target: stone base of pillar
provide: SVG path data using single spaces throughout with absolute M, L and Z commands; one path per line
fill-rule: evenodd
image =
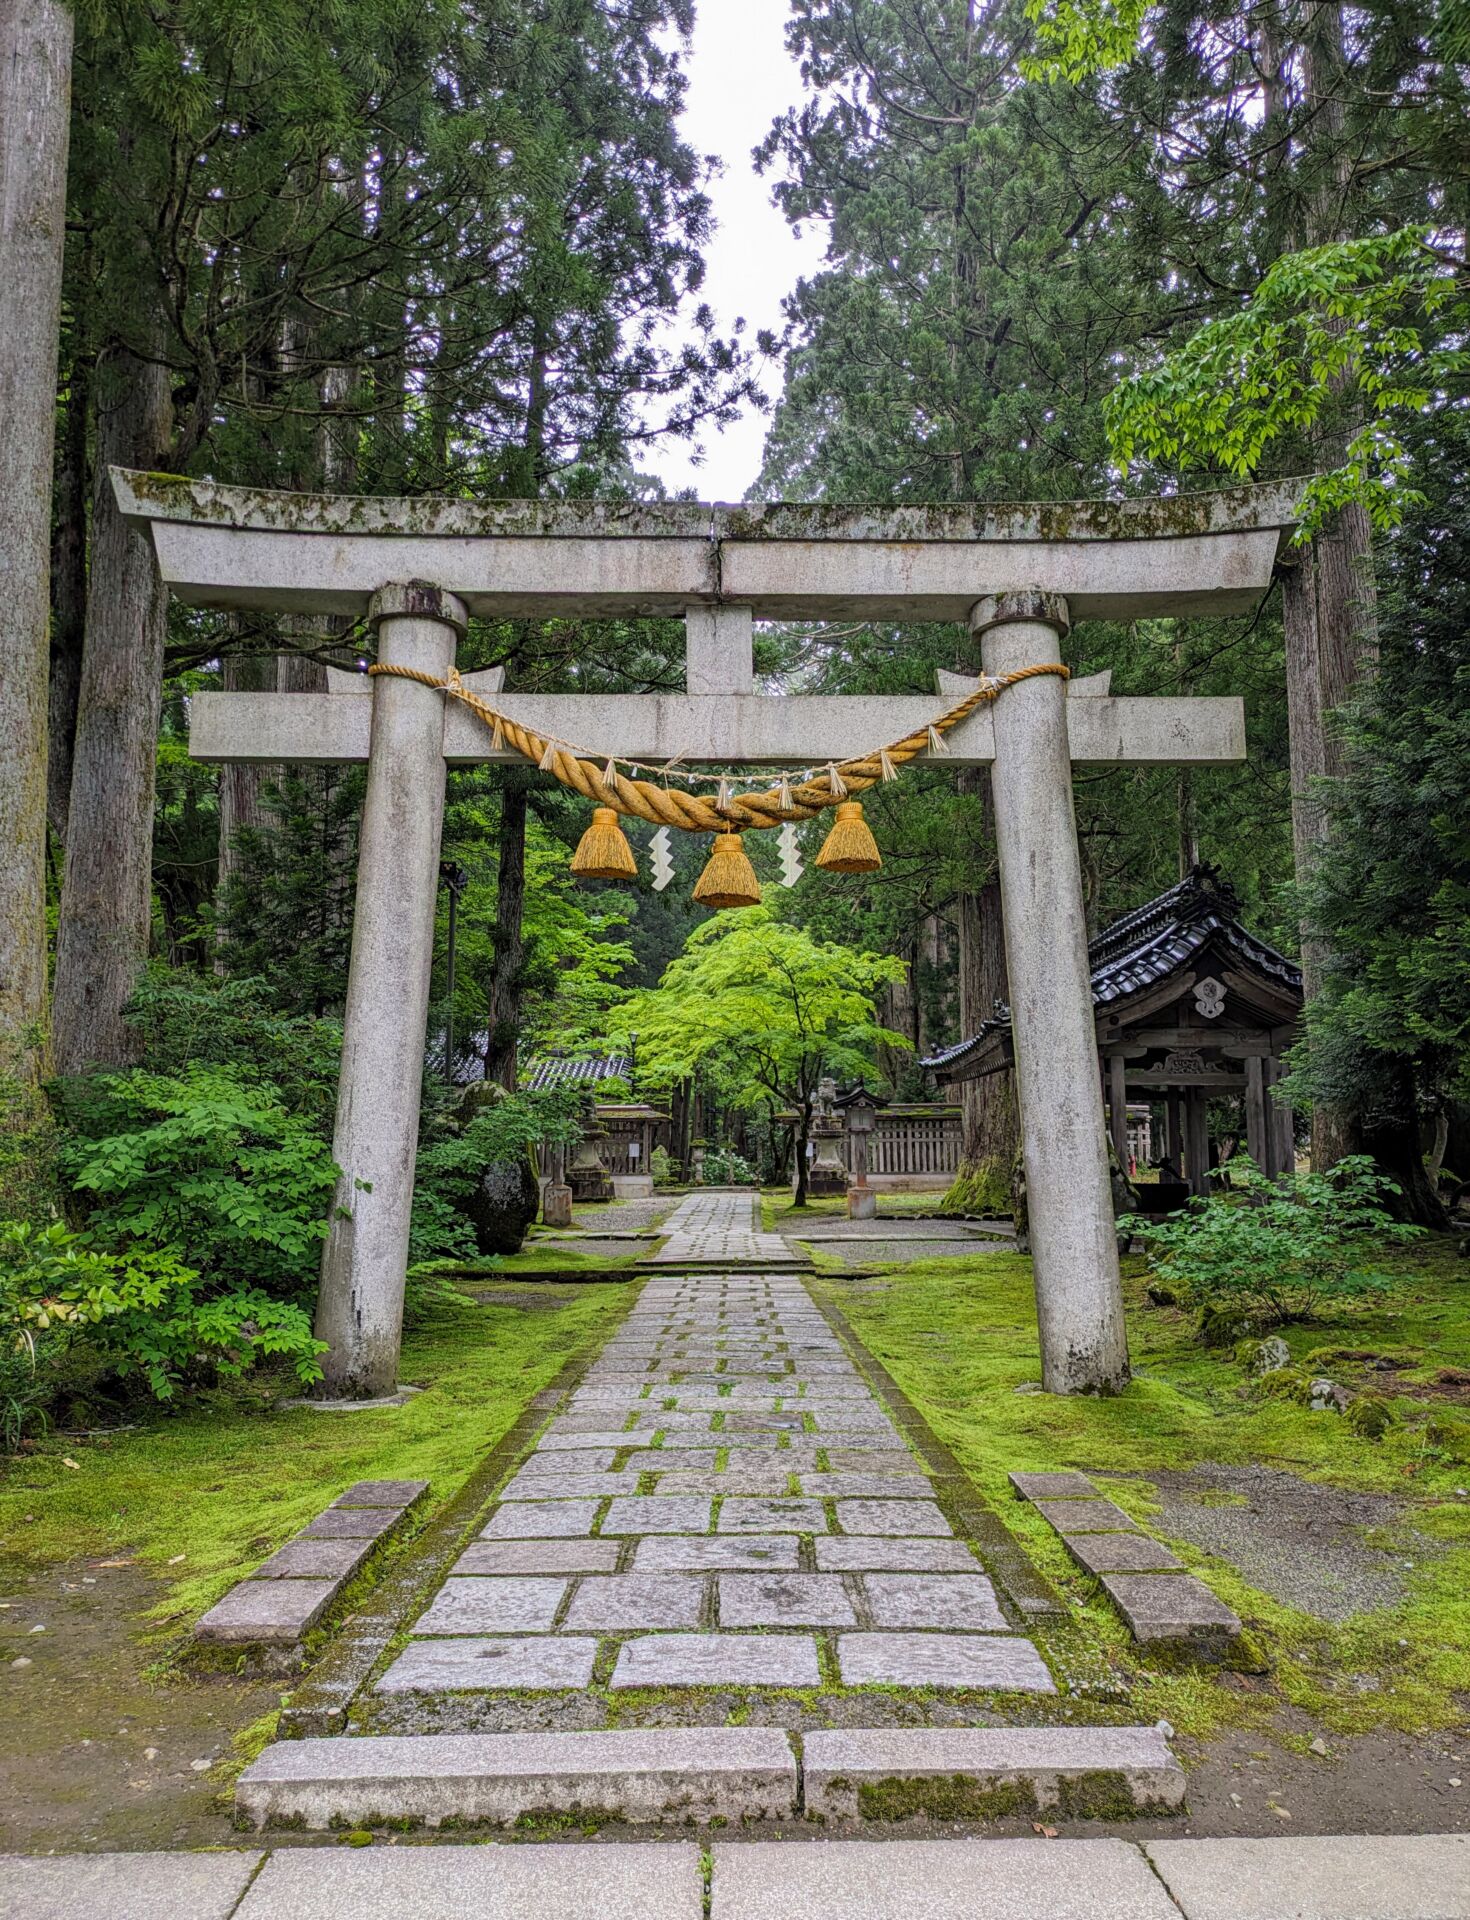
M 542 1198 L 542 1223 L 548 1227 L 569 1228 L 573 1223 L 572 1211 L 573 1199 L 571 1187 L 563 1185 L 549 1185 L 544 1188 Z
M 877 1196 L 873 1189 L 863 1186 L 849 1188 L 847 1196 L 847 1209 L 848 1217 L 855 1220 L 871 1220 L 877 1217 Z

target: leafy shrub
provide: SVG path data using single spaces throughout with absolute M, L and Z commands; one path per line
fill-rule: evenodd
M 747 1186 L 756 1184 L 755 1169 L 747 1159 L 731 1146 L 710 1148 L 705 1155 L 704 1176 L 707 1185 Z
M 73 1342 L 85 1338 L 119 1377 L 139 1376 L 156 1398 L 168 1400 L 181 1382 L 240 1375 L 262 1354 L 285 1357 L 305 1385 L 321 1377 L 317 1356 L 326 1348 L 312 1337 L 309 1319 L 300 1306 L 273 1301 L 257 1290 L 239 1288 L 212 1298 L 197 1298 L 199 1275 L 167 1251 L 100 1252 L 57 1222 L 40 1229 L 24 1221 L 0 1220 L 0 1350 L 0 1438 L 13 1449 L 27 1425 L 44 1419 L 44 1409 L 56 1386 L 60 1363 Z
M 312 1117 L 288 1110 L 272 1081 L 243 1080 L 224 1066 L 194 1063 L 171 1075 L 137 1070 L 70 1082 L 62 1095 L 74 1135 L 61 1147 L 61 1170 L 88 1204 L 87 1237 L 102 1250 L 126 1250 L 132 1257 L 140 1243 L 166 1250 L 202 1274 L 212 1287 L 297 1299 L 313 1288 L 336 1172 L 328 1146 Z
M 1183 1290 L 1204 1321 L 1267 1324 L 1309 1319 L 1322 1305 L 1344 1303 L 1388 1288 L 1388 1276 L 1366 1263 L 1385 1242 L 1403 1242 L 1420 1230 L 1393 1221 L 1380 1202 L 1395 1190 L 1364 1156 L 1347 1158 L 1325 1173 L 1294 1174 L 1272 1181 L 1248 1160 L 1235 1156 L 1230 1163 L 1231 1191 L 1193 1199 L 1184 1213 L 1136 1227 L 1155 1273 Z

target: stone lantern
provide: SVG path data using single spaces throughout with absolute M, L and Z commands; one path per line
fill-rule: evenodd
M 847 1210 L 850 1218 L 864 1220 L 876 1218 L 876 1193 L 867 1185 L 869 1141 L 875 1126 L 878 1102 L 861 1081 L 857 1088 L 839 1101 L 853 1147 L 853 1182 L 847 1193 Z
M 815 1151 L 808 1174 L 807 1189 L 811 1197 L 845 1196 L 848 1187 L 847 1173 L 842 1156 L 843 1124 L 834 1114 L 836 1087 L 832 1078 L 824 1078 L 819 1084 L 811 1130 L 811 1138 Z
M 567 1181 L 575 1202 L 610 1202 L 614 1197 L 614 1187 L 611 1175 L 601 1156 L 599 1143 L 607 1137 L 606 1130 L 593 1115 L 582 1136 L 567 1174 Z

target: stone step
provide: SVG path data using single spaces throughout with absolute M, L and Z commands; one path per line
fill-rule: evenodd
M 360 1736 L 275 1742 L 238 1779 L 236 1814 L 249 1827 L 286 1826 L 314 1831 L 406 1821 L 434 1828 L 448 1822 L 507 1827 L 523 1817 L 583 1812 L 630 1824 L 682 1824 L 810 1816 L 873 1823 L 924 1812 L 945 1819 L 976 1819 L 1055 1808 L 1076 1819 L 1178 1811 L 1184 1804 L 1184 1774 L 1156 1727 L 885 1729 L 808 1733 L 800 1770 L 790 1735 L 779 1727 L 715 1727 L 556 1733 Z
M 798 1802 L 798 1769 L 785 1731 L 774 1728 L 677 1728 L 648 1730 L 472 1735 L 352 1736 L 277 1742 L 268 1747 L 236 1783 L 236 1813 L 252 1826 L 289 1825 L 315 1831 L 407 1820 L 435 1828 L 447 1821 L 509 1826 L 525 1815 L 583 1810 L 633 1824 L 790 1816 Z
M 1184 1808 L 1185 1774 L 1158 1727 L 1104 1727 L 887 1729 L 814 1732 L 804 1738 L 804 1802 L 806 1813 L 841 1819 L 885 1820 L 920 1813 L 951 1820 L 1055 1810 L 1070 1818 L 1116 1818 L 1137 1813 L 1171 1813 Z

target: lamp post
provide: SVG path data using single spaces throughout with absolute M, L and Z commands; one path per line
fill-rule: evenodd
M 852 1138 L 854 1150 L 854 1180 L 847 1193 L 847 1210 L 850 1218 L 862 1220 L 876 1218 L 876 1195 L 867 1183 L 869 1138 L 874 1129 L 878 1102 L 860 1081 L 858 1088 L 841 1102 L 849 1134 Z
M 441 861 L 439 872 L 441 882 L 448 890 L 447 958 L 447 980 L 444 1072 L 447 1083 L 455 1084 L 454 1037 L 454 999 L 456 979 L 457 921 L 458 903 L 467 883 L 467 870 L 457 862 Z

